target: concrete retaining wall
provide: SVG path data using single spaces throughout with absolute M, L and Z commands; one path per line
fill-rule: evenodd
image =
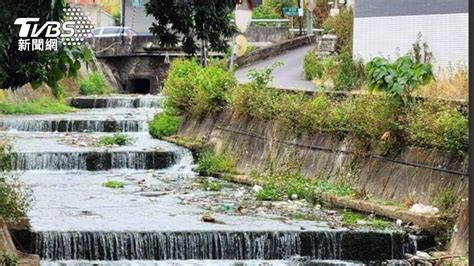
M 464 161 L 455 160 L 444 152 L 407 147 L 397 156 L 393 158 L 388 158 L 376 155 L 364 157 L 358 157 L 351 153 L 349 140 L 334 135 L 314 134 L 303 134 L 299 136 L 288 132 L 273 122 L 263 121 L 245 116 L 239 116 L 230 110 L 226 110 L 199 121 L 187 117 L 182 124 L 179 135 L 185 137 L 203 139 L 214 145 L 215 149 L 219 152 L 228 152 L 234 155 L 238 160 L 237 167 L 239 171 L 248 174 L 253 170 L 264 170 L 269 160 L 278 163 L 285 162 L 290 154 L 302 159 L 302 174 L 310 178 L 323 174 L 330 175 L 330 182 L 350 181 L 369 194 L 379 198 L 402 202 L 410 198 L 416 202 L 426 204 L 432 204 L 433 196 L 441 189 L 449 187 L 464 198 L 468 198 L 468 186 L 467 165 Z M 467 252 L 466 245 L 455 244 L 456 252 Z M 468 225 L 464 220 L 458 227 L 458 232 L 468 230 Z
M 250 42 L 279 42 L 284 41 L 289 39 L 290 37 L 289 27 L 278 27 L 274 26 L 272 27 L 250 27 L 245 33 L 246 38 Z

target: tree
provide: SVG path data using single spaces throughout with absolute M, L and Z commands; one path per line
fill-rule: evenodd
M 47 21 L 61 21 L 63 17 L 64 0 L 39 0 L 35 1 L 25 0 L 3 0 L 0 12 L 1 21 L 0 22 L 0 89 L 16 88 L 30 82 L 34 89 L 40 86 L 43 82 L 47 83 L 53 90 L 58 87 L 58 81 L 67 75 L 76 75 L 77 71 L 81 65 L 81 60 L 89 60 L 92 56 L 90 50 L 63 46 L 59 42 L 57 51 L 18 51 L 19 30 L 20 26 L 14 25 L 15 18 L 24 17 L 39 17 L 41 24 Z M 45 37 L 43 33 L 39 38 Z
M 144 5 L 147 15 L 153 16 L 156 20 L 149 29 L 158 39 L 161 45 L 165 47 L 174 47 L 181 43 L 184 51 L 190 54 L 196 54 L 198 40 L 208 43 L 213 51 L 224 52 L 228 49 L 228 45 L 227 40 L 233 36 L 237 31 L 235 25 L 231 21 L 236 2 L 235 0 L 152 0 Z

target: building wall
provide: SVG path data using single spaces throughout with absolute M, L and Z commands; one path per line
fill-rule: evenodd
M 361 58 L 367 61 L 376 56 L 383 56 L 394 59 L 410 50 L 420 32 L 422 36 L 422 41 L 426 41 L 433 54 L 435 71 L 449 71 L 451 67 L 456 67 L 460 65 L 467 67 L 468 61 L 468 0 L 452 0 L 448 1 L 442 0 L 365 0 L 355 1 L 354 36 L 353 42 L 354 57 Z
M 133 8 L 131 4 L 132 0 L 125 0 L 125 25 L 134 29 L 138 33 L 149 33 L 149 29 L 155 20 L 152 16 L 147 16 L 145 12 L 145 6 L 144 8 L 145 3 L 149 2 L 149 0 L 142 0 L 140 7 Z

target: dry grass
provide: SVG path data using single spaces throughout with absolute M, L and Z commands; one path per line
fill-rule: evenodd
M 423 87 L 419 91 L 419 95 L 422 96 L 435 98 L 458 99 L 467 99 L 468 97 L 469 86 L 468 85 L 468 70 L 460 68 L 454 71 L 449 74 L 441 74 L 436 77 L 436 80 L 434 80 L 429 84 Z

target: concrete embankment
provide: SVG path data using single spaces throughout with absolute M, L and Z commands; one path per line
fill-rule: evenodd
M 304 134 L 296 135 L 282 128 L 274 122 L 260 120 L 245 116 L 240 116 L 228 109 L 201 120 L 197 120 L 187 116 L 184 120 L 179 131 L 179 137 L 191 139 L 201 139 L 212 145 L 217 152 L 226 152 L 234 155 L 237 160 L 237 169 L 244 174 L 250 174 L 252 170 L 263 171 L 270 160 L 277 164 L 285 161 L 291 155 L 301 159 L 301 173 L 305 176 L 311 178 L 320 175 L 328 175 L 331 182 L 345 182 L 349 181 L 361 190 L 375 198 L 401 203 L 409 202 L 433 205 L 433 200 L 438 193 L 446 188 L 450 188 L 467 203 L 468 193 L 467 158 L 457 158 L 441 151 L 420 149 L 415 147 L 405 147 L 398 154 L 391 157 L 387 157 L 372 151 L 362 156 L 351 149 L 350 140 L 341 136 L 318 134 Z M 465 215 L 460 215 L 450 247 L 452 252 L 459 254 L 467 253 L 468 220 Z M 465 212 L 467 204 L 463 204 L 461 214 Z

